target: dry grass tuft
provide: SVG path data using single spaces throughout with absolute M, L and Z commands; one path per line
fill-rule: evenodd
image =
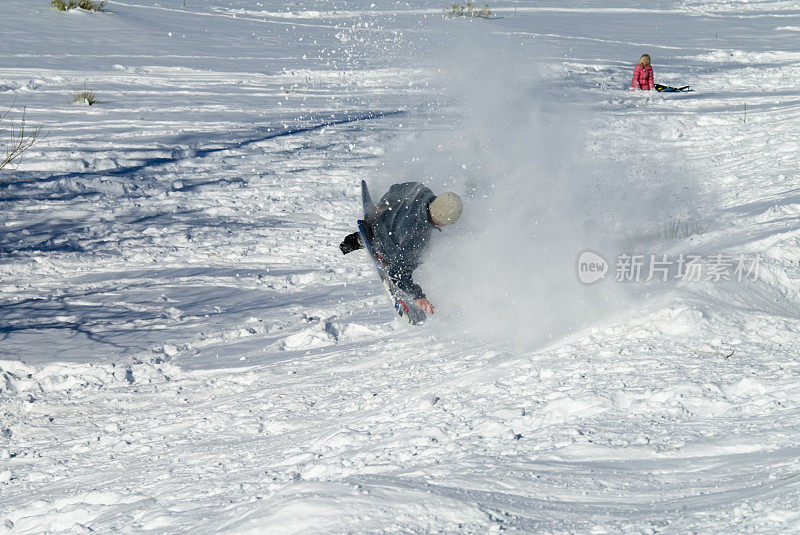
M 57 11 L 66 11 L 77 8 L 83 9 L 89 11 L 104 12 L 106 1 L 80 0 L 51 0 L 51 4 Z
M 483 8 L 475 8 L 471 2 L 467 2 L 466 5 L 462 5 L 456 2 L 449 7 L 444 8 L 444 16 L 458 16 L 470 18 L 491 18 L 492 13 L 487 3 Z
M 82 104 L 90 106 L 100 102 L 99 101 L 94 93 L 85 89 L 81 91 L 76 91 L 73 95 L 72 102 L 76 104 Z

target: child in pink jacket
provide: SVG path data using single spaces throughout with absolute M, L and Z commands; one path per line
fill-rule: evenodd
M 648 54 L 641 55 L 641 57 L 633 72 L 632 85 L 632 90 L 652 90 L 654 87 L 654 82 L 653 71 L 650 65 L 651 59 Z

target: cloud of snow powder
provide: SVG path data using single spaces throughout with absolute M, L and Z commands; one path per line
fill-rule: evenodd
M 636 306 L 636 298 L 613 279 L 615 259 L 627 236 L 687 213 L 693 203 L 694 191 L 689 173 L 669 161 L 676 155 L 654 152 L 638 130 L 626 130 L 624 119 L 597 108 L 581 91 L 567 86 L 552 66 L 553 49 L 509 46 L 509 38 L 468 31 L 462 41 L 442 39 L 424 52 L 438 60 L 440 106 L 429 112 L 430 129 L 418 128 L 388 156 L 384 176 L 375 181 L 375 197 L 391 183 L 419 179 L 438 193 L 451 189 L 464 197 L 465 209 L 461 221 L 435 234 L 424 264 L 415 275 L 437 308 L 437 323 L 449 332 L 527 344 L 541 344 L 587 326 L 604 317 Z M 577 257 L 586 249 L 601 253 L 610 264 L 606 280 L 590 285 L 581 284 L 577 275 Z M 448 123 L 453 128 L 437 128 Z

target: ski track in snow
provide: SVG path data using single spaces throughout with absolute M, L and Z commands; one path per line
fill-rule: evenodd
M 288 10 L 278 2 L 159 2 L 109 1 L 110 14 L 57 13 L 44 2 L 27 2 L 5 8 L 0 57 L 0 104 L 49 134 L 0 178 L 0 533 L 788 533 L 800 531 L 800 341 L 800 191 L 798 186 L 800 11 L 794 2 L 666 1 L 647 6 L 623 0 L 601 9 L 574 2 L 552 7 L 502 2 L 488 21 L 441 19 L 441 5 L 425 1 L 406 8 L 391 2 L 327 2 Z M 665 244 L 670 251 L 763 255 L 759 281 L 684 283 L 537 350 L 509 340 L 482 340 L 445 328 L 447 317 L 417 330 L 396 320 L 366 256 L 339 256 L 337 245 L 359 215 L 359 182 L 377 176 L 399 141 L 457 124 L 460 107 L 435 93 L 436 70 L 405 47 L 420 37 L 473 30 L 481 23 L 493 38 L 523 47 L 545 42 L 544 87 L 595 112 L 588 139 L 605 157 L 661 149 L 700 175 L 716 202 L 705 233 Z M 674 95 L 629 93 L 630 71 L 639 53 L 652 52 L 657 82 L 695 87 L 696 92 Z M 70 104 L 72 93 L 87 87 L 101 100 L 92 107 Z

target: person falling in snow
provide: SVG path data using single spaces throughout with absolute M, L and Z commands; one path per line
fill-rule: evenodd
M 364 227 L 372 245 L 382 261 L 388 265 L 388 274 L 399 288 L 414 297 L 415 304 L 426 313 L 434 314 L 434 307 L 427 299 L 421 287 L 413 281 L 412 273 L 421 263 L 421 257 L 429 242 L 432 231 L 455 223 L 462 213 L 462 201 L 456 193 L 448 192 L 435 196 L 431 190 L 419 182 L 407 182 L 393 185 L 364 219 Z M 360 233 L 356 232 L 346 236 L 339 247 L 344 255 L 364 247 Z

